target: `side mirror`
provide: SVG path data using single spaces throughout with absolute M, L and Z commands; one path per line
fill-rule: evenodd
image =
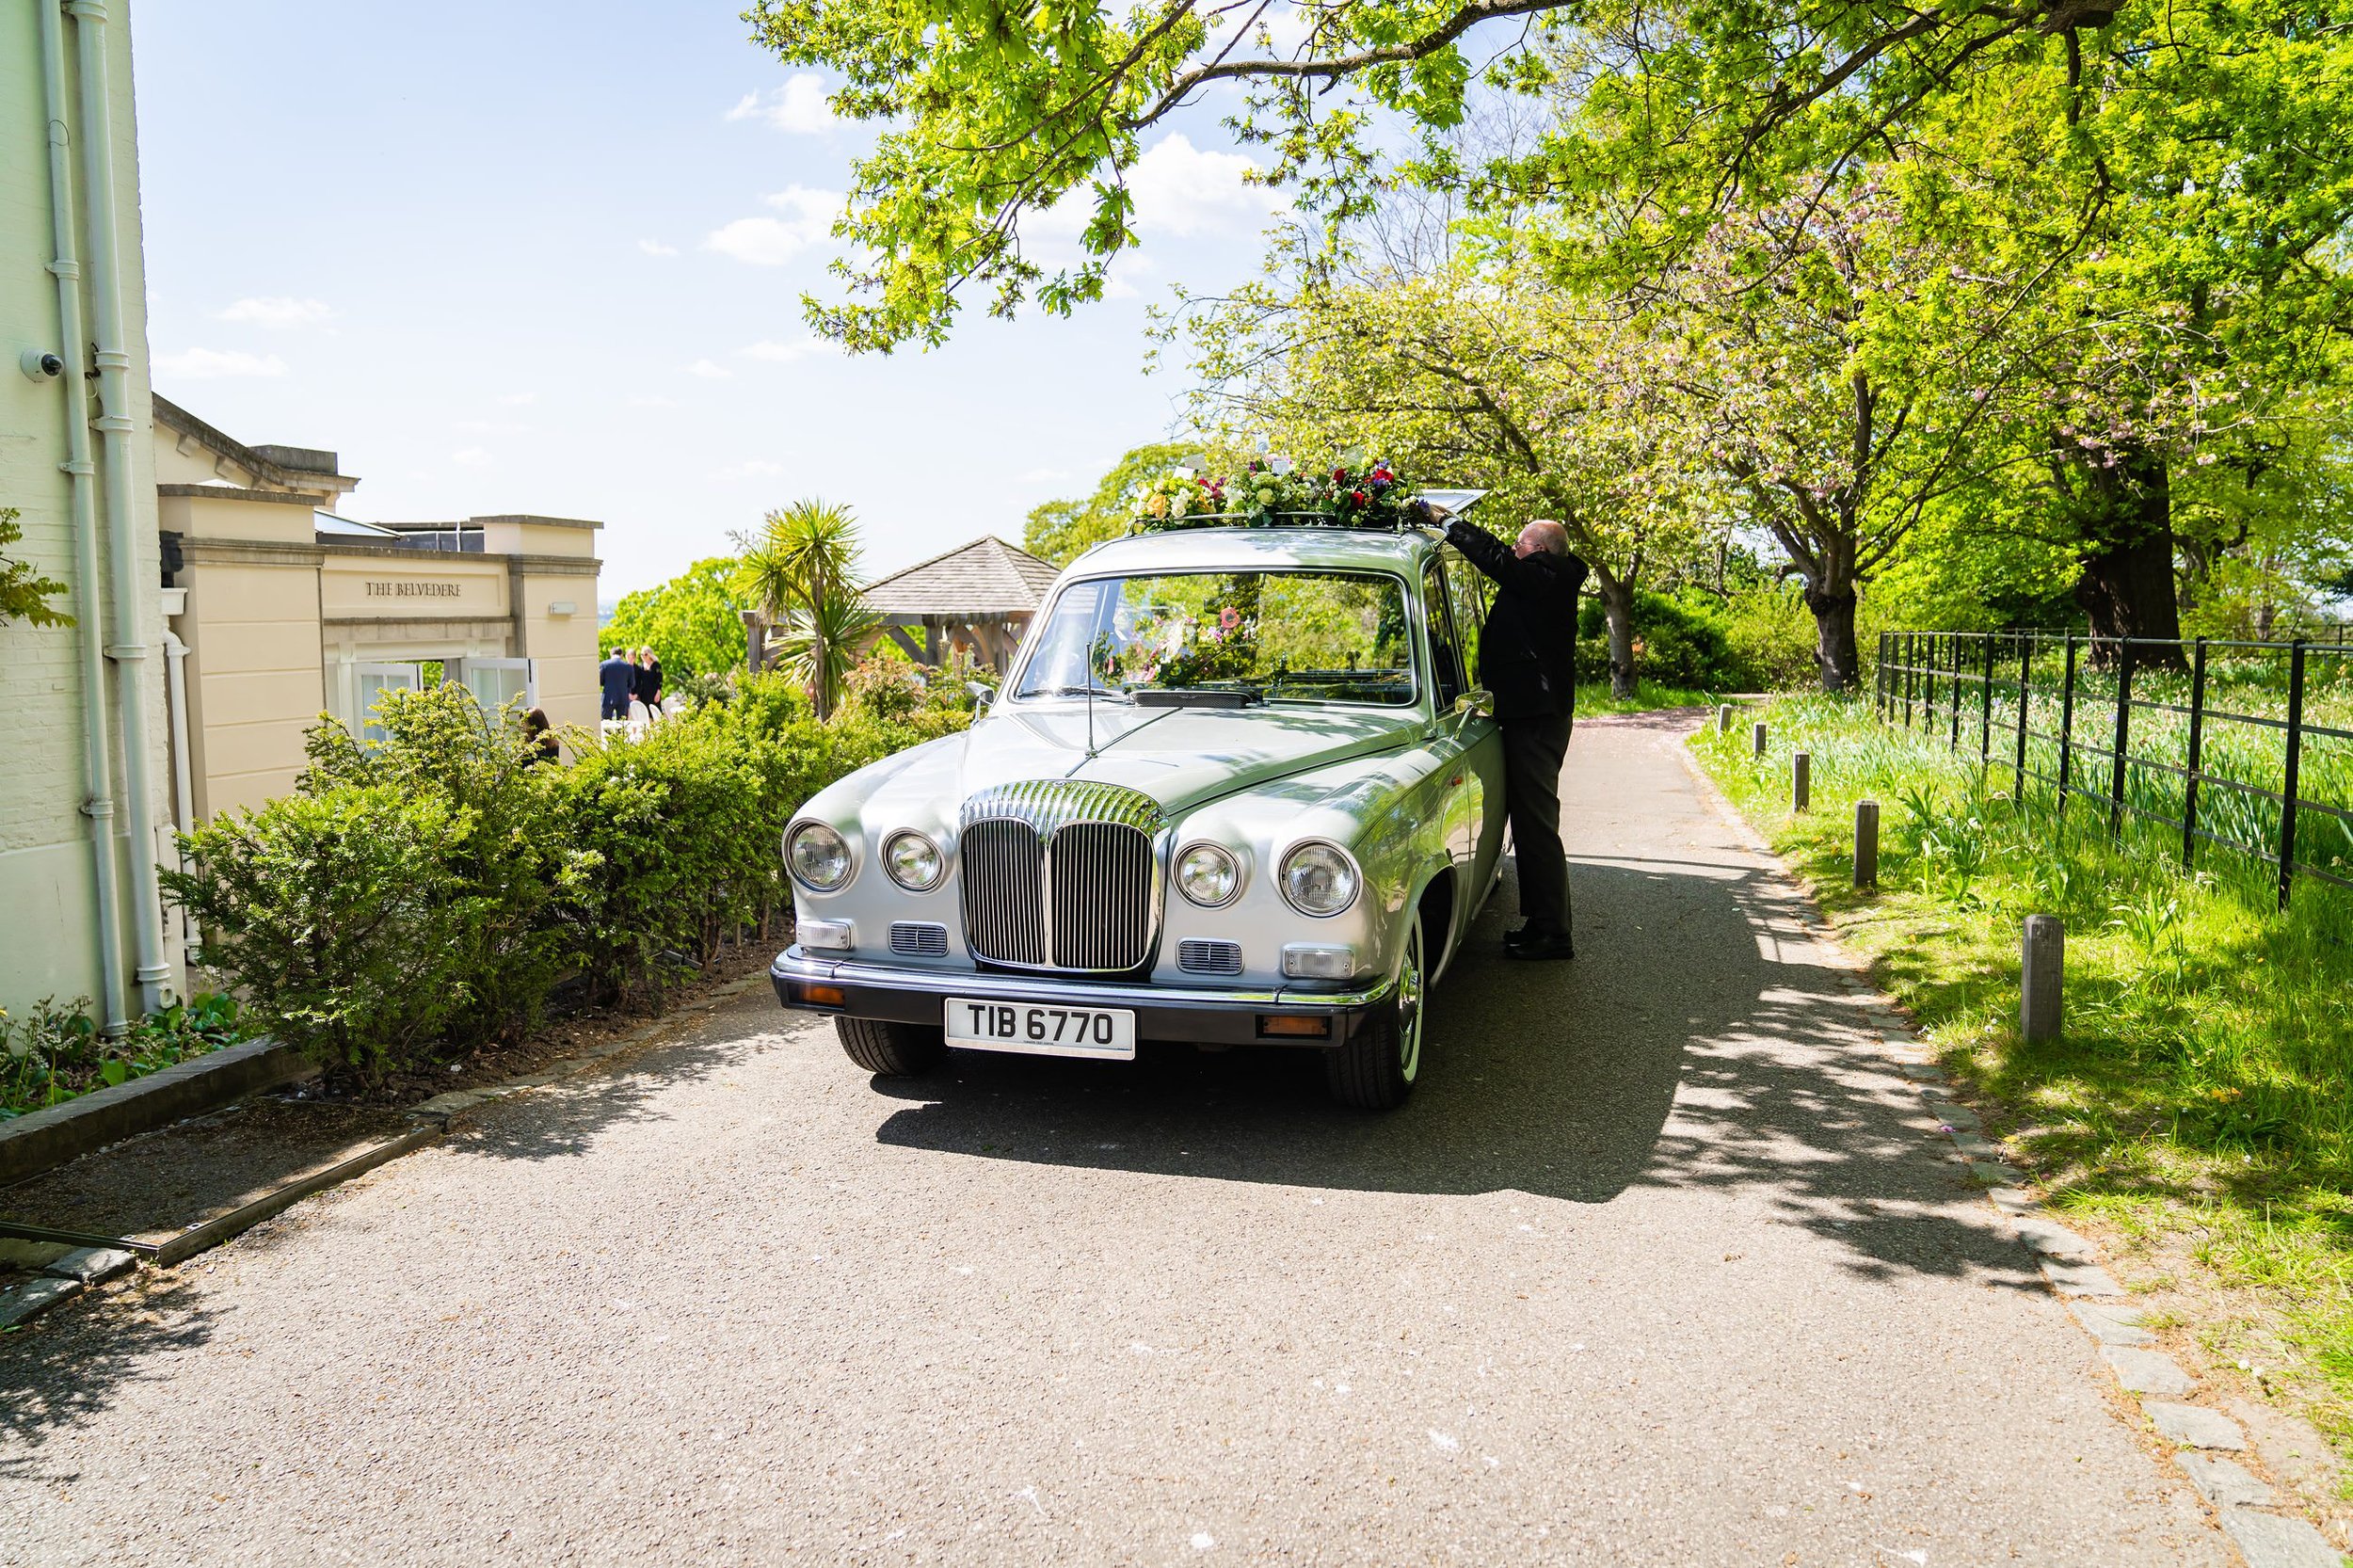
M 1493 713 L 1494 700 L 1491 693 L 1483 689 L 1476 689 L 1463 693 L 1456 698 L 1452 711 L 1457 717 L 1482 717 Z
M 992 704 L 996 696 L 996 690 L 977 680 L 967 681 L 968 690 L 974 699 L 976 709 L 984 710 Z

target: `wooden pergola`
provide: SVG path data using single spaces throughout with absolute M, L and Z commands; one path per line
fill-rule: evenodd
M 882 623 L 882 632 L 924 664 L 938 665 L 955 649 L 968 650 L 979 662 L 1001 673 L 1058 572 L 1053 565 L 991 535 L 916 564 L 865 587 L 859 597 Z

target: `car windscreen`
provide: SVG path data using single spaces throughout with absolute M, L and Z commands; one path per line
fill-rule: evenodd
M 1416 700 L 1416 682 L 1403 583 L 1385 574 L 1295 570 L 1141 575 L 1072 582 L 1056 597 L 1016 694 L 1016 697 L 1159 691 L 1233 691 L 1269 701 L 1331 701 L 1401 706 Z

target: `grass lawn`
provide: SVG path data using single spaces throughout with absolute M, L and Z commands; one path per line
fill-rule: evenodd
M 1848 940 L 1874 959 L 1879 983 L 1915 1014 L 1930 1044 L 2055 1205 L 2108 1241 L 2124 1280 L 2199 1373 L 2313 1420 L 2345 1457 L 2353 1455 L 2353 895 L 2308 878 L 2282 917 L 2273 868 L 2216 854 L 2193 875 L 2180 870 L 2178 832 L 2110 839 L 2102 815 L 2080 804 L 2062 822 L 2035 787 L 2021 808 L 2007 766 L 1981 769 L 1924 736 L 1877 724 L 1869 702 L 1793 696 L 1771 705 L 1769 756 L 1753 760 L 1747 714 L 1729 735 L 1708 727 L 1692 743 L 1701 762 L 1805 880 Z M 2066 1032 L 2057 1044 L 2027 1046 L 2017 1032 L 2020 929 L 2028 913 L 2058 914 L 2066 920 Z M 1850 887 L 1853 807 L 1863 797 L 1882 806 L 1881 889 L 1859 895 Z M 1789 810 L 1790 753 L 1812 754 L 1813 809 Z

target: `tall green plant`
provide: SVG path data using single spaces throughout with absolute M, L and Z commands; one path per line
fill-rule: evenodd
M 844 681 L 863 638 L 874 629 L 877 620 L 858 600 L 856 588 L 857 526 L 851 508 L 811 498 L 768 514 L 759 534 L 742 537 L 738 587 L 760 605 L 771 626 L 779 630 L 780 665 L 803 683 L 820 718 L 829 716 L 839 702 Z

